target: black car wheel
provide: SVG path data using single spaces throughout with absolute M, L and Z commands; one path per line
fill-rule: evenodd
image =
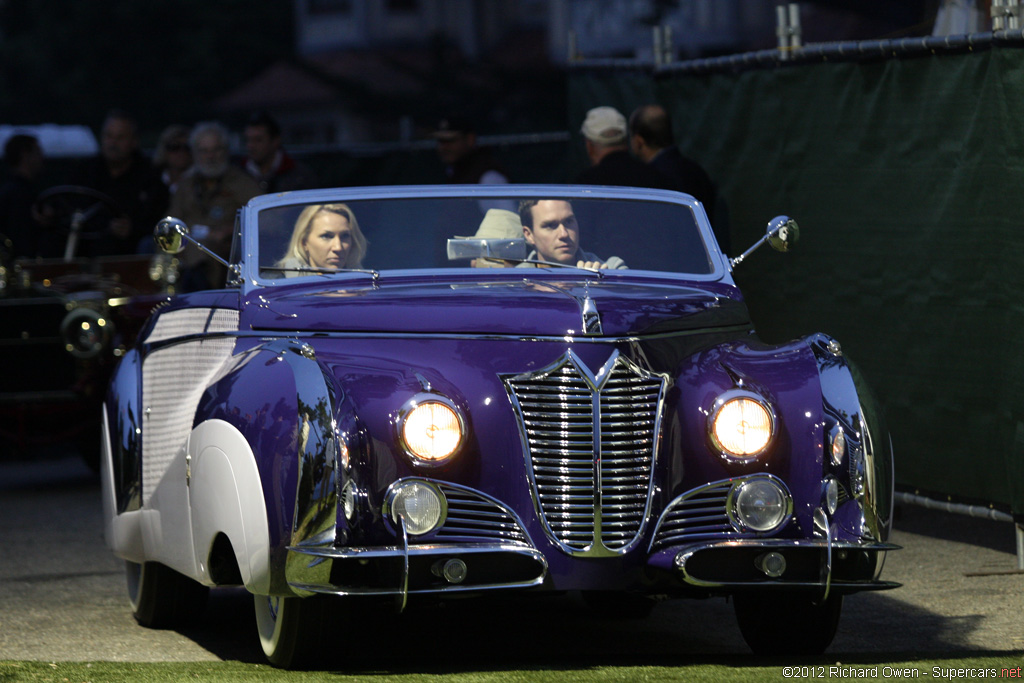
M 836 633 L 842 606 L 842 595 L 834 595 L 821 602 L 815 602 L 811 597 L 804 594 L 787 592 L 741 593 L 734 596 L 734 608 L 740 630 L 747 644 L 755 654 L 764 656 L 775 655 L 817 655 L 823 653 L 831 643 Z
M 208 599 L 209 588 L 159 563 L 152 562 L 140 563 L 126 561 L 126 574 L 128 594 L 135 618 L 141 625 L 153 628 L 169 628 L 194 621 L 204 610 Z

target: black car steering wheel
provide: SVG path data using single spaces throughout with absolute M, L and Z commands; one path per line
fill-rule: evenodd
M 77 185 L 59 185 L 48 189 L 39 194 L 34 203 L 34 210 L 51 219 L 56 229 L 67 236 L 64 258 L 68 261 L 75 256 L 78 249 L 79 242 L 85 240 L 97 240 L 105 234 L 111 219 L 127 215 L 122 206 L 107 194 L 91 188 Z

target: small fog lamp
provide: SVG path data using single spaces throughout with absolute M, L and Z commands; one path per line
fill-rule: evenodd
M 784 556 L 780 553 L 774 552 L 768 552 L 758 556 L 755 560 L 755 567 L 770 578 L 778 578 L 785 572 L 787 565 Z
M 400 519 L 404 520 L 407 533 L 411 535 L 421 535 L 436 529 L 443 521 L 446 510 L 446 505 L 443 495 L 440 491 L 424 482 L 412 481 L 399 484 L 391 491 L 391 518 L 397 525 Z
M 733 490 L 732 509 L 735 521 L 743 528 L 759 532 L 766 532 L 776 529 L 788 519 L 791 508 L 791 500 L 788 494 L 782 487 L 770 478 L 756 478 L 745 481 Z

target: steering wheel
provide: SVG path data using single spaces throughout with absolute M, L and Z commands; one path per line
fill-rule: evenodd
M 59 185 L 43 191 L 35 200 L 33 209 L 52 220 L 56 229 L 68 236 L 64 256 L 66 261 L 74 257 L 80 240 L 97 240 L 106 233 L 110 219 L 127 215 L 122 206 L 107 194 L 87 187 L 74 185 Z

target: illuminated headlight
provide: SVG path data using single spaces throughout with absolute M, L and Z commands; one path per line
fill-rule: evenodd
M 425 482 L 417 481 L 407 481 L 396 484 L 389 493 L 389 513 L 392 521 L 397 525 L 403 520 L 408 535 L 422 535 L 435 529 L 443 523 L 447 508 L 446 501 L 443 495 L 439 490 Z
M 771 412 L 760 399 L 747 395 L 728 398 L 722 397 L 718 399 L 716 408 L 712 415 L 710 426 L 711 439 L 716 447 L 732 457 L 745 458 L 755 457 L 764 451 L 773 437 L 774 426 Z
M 101 353 L 110 337 L 110 325 L 107 320 L 94 310 L 87 308 L 75 308 L 66 315 L 61 324 L 61 334 L 66 350 L 74 356 L 80 358 L 91 358 Z
M 418 398 L 409 404 L 400 419 L 399 429 L 401 441 L 405 450 L 419 462 L 423 464 L 441 464 L 455 455 L 463 441 L 463 421 L 453 405 L 435 396 L 424 398 Z
M 741 530 L 750 530 L 758 532 L 767 532 L 778 528 L 788 520 L 792 511 L 792 500 L 787 491 L 773 479 L 765 477 L 747 479 L 733 489 L 730 508 L 730 517 Z
M 831 452 L 832 462 L 836 465 L 841 465 L 847 449 L 847 444 L 844 432 L 842 427 L 837 427 L 832 435 Z

